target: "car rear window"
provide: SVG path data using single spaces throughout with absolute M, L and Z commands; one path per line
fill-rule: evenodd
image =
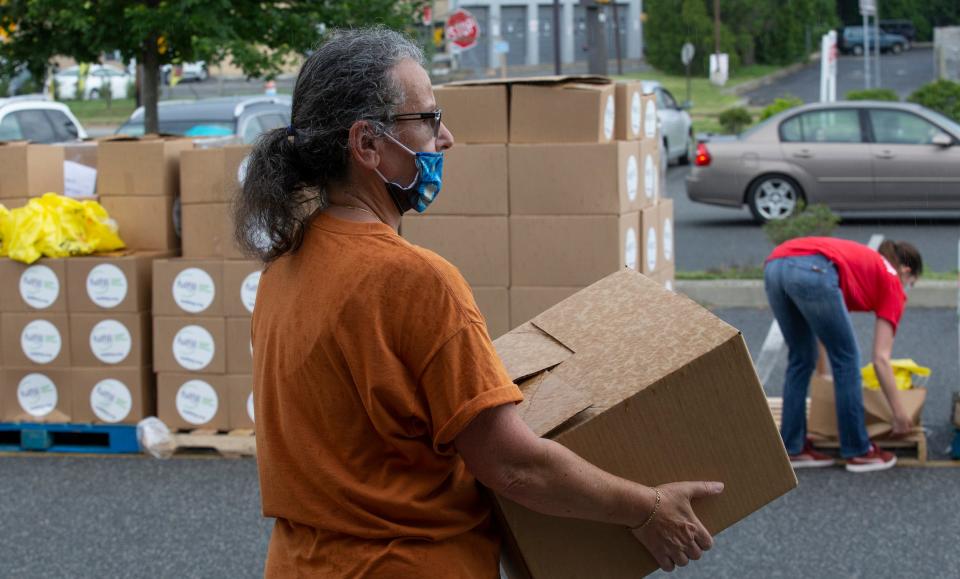
M 225 136 L 235 134 L 236 127 L 233 122 L 213 121 L 194 120 L 190 121 L 160 121 L 159 126 L 159 132 L 167 134 L 199 137 L 208 136 Z M 139 136 L 144 134 L 144 125 L 140 123 L 126 123 L 119 128 L 116 134 L 124 134 L 132 136 Z

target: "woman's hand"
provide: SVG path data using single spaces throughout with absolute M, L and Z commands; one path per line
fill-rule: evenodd
M 892 436 L 898 438 L 906 437 L 913 432 L 914 426 L 910 416 L 909 416 L 901 407 L 894 411 L 893 420 L 893 427 Z
M 660 503 L 651 521 L 642 528 L 633 529 L 633 534 L 649 551 L 663 570 L 669 572 L 678 567 L 686 566 L 690 560 L 699 560 L 705 552 L 713 546 L 713 539 L 694 512 L 690 502 L 695 499 L 719 494 L 723 489 L 723 484 L 718 482 L 678 482 L 660 486 Z

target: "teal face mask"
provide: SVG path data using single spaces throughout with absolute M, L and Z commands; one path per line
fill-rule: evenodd
M 388 180 L 378 169 L 374 169 L 384 182 L 389 195 L 390 195 L 401 215 L 412 209 L 420 213 L 424 212 L 440 192 L 442 186 L 443 152 L 414 152 L 387 133 L 386 136 L 409 153 L 414 156 L 418 174 L 410 184 L 403 186 Z

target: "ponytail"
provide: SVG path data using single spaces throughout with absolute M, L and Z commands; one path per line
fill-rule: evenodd
M 920 253 L 914 245 L 904 241 L 900 241 L 884 240 L 878 248 L 878 252 L 885 258 L 899 271 L 901 267 L 909 267 L 913 276 L 920 277 L 923 271 L 923 261 Z

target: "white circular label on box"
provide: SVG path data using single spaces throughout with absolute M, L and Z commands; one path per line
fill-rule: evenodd
M 261 271 L 257 271 L 250 274 L 245 278 L 241 286 L 241 300 L 245 308 L 251 313 L 253 313 L 255 304 L 258 287 L 261 275 Z
M 644 117 L 645 117 L 644 128 L 644 133 L 646 138 L 651 139 L 656 136 L 657 119 L 656 106 L 653 99 L 647 101 Z
M 215 345 L 213 337 L 205 328 L 195 325 L 184 326 L 174 337 L 172 348 L 174 359 L 185 369 L 194 371 L 201 370 L 210 364 L 215 354 Z
M 56 408 L 58 401 L 58 393 L 56 385 L 46 375 L 38 373 L 30 373 L 23 377 L 17 387 L 17 397 L 20 407 L 31 416 L 38 417 L 46 416 Z
M 633 227 L 627 228 L 625 244 L 625 263 L 626 267 L 636 270 L 638 269 L 639 254 L 638 248 L 637 233 Z
M 90 348 L 95 357 L 102 362 L 108 364 L 118 364 L 124 361 L 130 353 L 132 348 L 132 335 L 126 326 L 120 322 L 108 319 L 97 323 L 91 331 L 89 338 Z
M 655 200 L 656 196 L 657 167 L 655 165 L 652 155 L 647 155 L 645 159 L 645 175 L 644 179 L 645 195 L 651 201 Z
M 648 269 L 652 272 L 652 271 L 656 270 L 657 254 L 657 239 L 655 227 L 648 227 L 646 248 Z
M 249 417 L 251 421 L 255 422 L 254 402 L 253 395 L 252 391 L 248 396 L 246 405 L 246 409 Z
M 117 423 L 127 418 L 132 408 L 132 396 L 128 387 L 119 380 L 107 378 L 97 383 L 92 390 L 90 396 L 90 407 L 99 420 L 110 423 Z
M 611 94 L 607 99 L 604 116 L 604 134 L 606 139 L 612 139 L 614 134 L 615 116 L 615 104 L 613 96 Z
M 39 364 L 46 364 L 55 360 L 61 351 L 62 341 L 60 334 L 56 326 L 47 320 L 34 320 L 27 324 L 21 334 L 21 347 L 25 356 L 33 362 Z
M 632 202 L 636 200 L 639 188 L 639 171 L 637 159 L 635 155 L 629 155 L 627 165 L 626 176 L 628 199 Z
M 202 380 L 194 379 L 183 383 L 177 393 L 175 401 L 177 412 L 184 420 L 192 424 L 201 425 L 206 423 L 213 419 L 217 412 L 219 403 L 217 393 L 210 384 Z
M 631 130 L 634 135 L 639 135 L 641 130 L 642 111 L 641 102 L 641 97 L 639 91 L 633 94 L 631 105 Z
M 673 237 L 672 220 L 668 218 L 663 221 L 663 246 L 664 256 L 667 261 L 673 261 Z
M 98 306 L 104 308 L 113 308 L 122 303 L 128 292 L 128 281 L 122 270 L 113 264 L 99 264 L 89 271 L 86 282 L 88 297 Z
M 50 267 L 43 265 L 34 265 L 26 269 L 20 276 L 19 289 L 22 299 L 30 306 L 36 309 L 44 309 L 50 307 L 58 299 L 60 290 L 59 279 Z
M 665 288 L 670 291 L 674 291 L 673 281 L 668 279 L 665 283 Z
M 180 308 L 189 313 L 199 313 L 208 309 L 215 299 L 216 291 L 214 281 L 206 271 L 198 268 L 186 268 L 177 275 L 173 282 L 172 291 L 173 299 Z

